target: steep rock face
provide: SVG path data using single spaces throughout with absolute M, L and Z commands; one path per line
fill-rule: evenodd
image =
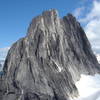
M 80 74 L 92 74 L 92 75 L 98 72 L 100 72 L 100 68 L 96 58 L 93 53 L 89 42 L 83 30 L 80 25 L 76 20 L 71 14 L 69 14 L 61 19 L 58 17 L 57 12 L 56 10 L 49 10 L 51 11 L 46 11 L 44 12 L 39 16 L 33 19 L 28 29 L 27 35 L 23 38 L 18 41 L 14 44 L 13 45 L 9 51 L 5 62 L 4 69 L 4 74 L 1 78 L 0 85 L 0 100 L 68 100 L 71 98 L 69 97 L 74 97 L 78 96 L 78 91 L 75 85 L 75 82 L 80 79 Z

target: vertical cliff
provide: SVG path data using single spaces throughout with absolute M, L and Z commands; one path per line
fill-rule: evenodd
M 38 16 L 33 19 L 28 29 L 27 36 L 19 40 L 15 43 L 13 45 L 9 51 L 5 62 L 4 69 L 4 74 L 1 79 L 0 86 L 1 84 L 0 91 L 0 100 L 68 100 L 71 98 L 78 96 L 78 91 L 75 85 L 75 82 L 80 79 L 80 75 L 83 74 L 90 74 L 92 75 L 96 73 L 100 72 L 100 68 L 96 58 L 93 53 L 89 42 L 82 28 L 75 18 L 70 14 L 62 18 L 59 18 L 59 17 L 56 10 L 51 10 L 43 12 L 40 16 Z

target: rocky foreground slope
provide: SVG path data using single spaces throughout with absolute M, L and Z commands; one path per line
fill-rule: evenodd
M 59 18 L 59 17 L 56 10 L 51 10 L 43 12 L 40 16 L 38 16 L 33 19 L 28 29 L 27 36 L 19 40 L 14 44 L 13 45 L 9 51 L 5 62 L 4 69 L 4 75 L 1 76 L 0 87 L 0 100 L 69 100 L 70 98 L 77 97 L 78 95 L 78 91 L 75 85 L 75 82 L 80 79 L 80 75 L 83 74 L 90 74 L 92 75 L 98 72 L 100 72 L 100 67 L 98 63 L 96 58 L 93 53 L 89 42 L 81 26 L 71 14 L 67 14 L 69 15 L 62 17 L 64 18 Z

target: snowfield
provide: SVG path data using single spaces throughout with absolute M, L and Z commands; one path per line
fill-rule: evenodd
M 100 100 L 100 75 L 98 74 L 97 74 L 93 76 L 87 75 L 81 75 L 81 79 L 77 82 L 76 81 L 76 85 L 78 89 L 79 93 L 79 97 L 76 99 L 73 100 Z

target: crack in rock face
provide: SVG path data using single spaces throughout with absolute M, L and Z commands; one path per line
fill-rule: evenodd
M 78 91 L 76 85 L 75 87 L 75 82 L 79 80 L 81 74 L 88 74 L 93 75 L 100 72 L 100 67 L 95 56 L 94 55 L 91 49 L 91 46 L 82 28 L 75 18 L 70 14 L 61 18 L 60 19 L 56 10 L 50 10 L 44 12 L 39 16 L 35 17 L 32 21 L 28 29 L 26 37 L 23 38 L 18 40 L 17 42 L 13 44 L 9 51 L 6 59 L 5 62 L 3 70 L 4 72 L 0 79 L 0 100 L 70 100 L 70 98 L 73 98 L 79 96 Z

